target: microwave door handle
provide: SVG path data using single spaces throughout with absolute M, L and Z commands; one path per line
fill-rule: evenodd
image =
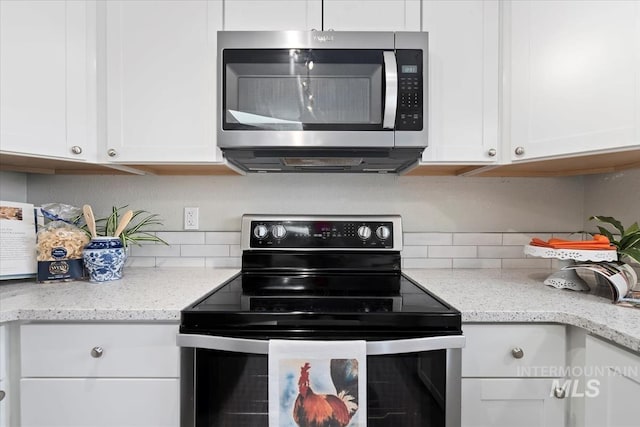
M 385 100 L 383 120 L 383 129 L 394 129 L 397 110 L 398 84 L 398 79 L 397 66 L 395 52 L 391 51 L 383 51 L 383 57 L 385 69 L 385 82 L 386 86 L 385 93 Z

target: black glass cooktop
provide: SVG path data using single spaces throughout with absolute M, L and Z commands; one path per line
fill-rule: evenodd
M 357 336 L 368 339 L 391 335 L 399 337 L 432 336 L 461 333 L 460 316 L 459 312 L 400 273 L 379 274 L 310 273 L 290 274 L 261 274 L 244 272 L 235 276 L 182 311 L 181 332 L 252 338 L 322 338 L 323 334 L 353 338 Z

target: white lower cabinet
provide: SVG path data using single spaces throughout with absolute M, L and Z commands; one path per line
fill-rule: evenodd
M 48 324 L 25 324 L 20 327 L 20 354 L 21 368 L 20 391 L 20 418 L 22 427 L 55 426 L 101 427 L 114 426 L 142 427 L 179 426 L 179 350 L 175 343 L 177 324 Z
M 177 426 L 179 417 L 179 379 L 123 379 L 101 378 L 30 378 L 21 380 L 21 416 L 22 426 L 54 426 L 67 427 L 76 426 L 80 427 L 147 426 L 151 427 L 170 426 Z
M 8 410 L 9 406 L 8 401 L 9 403 L 9 398 L 6 393 L 6 389 L 7 381 L 5 380 L 0 380 L 0 427 L 5 427 L 9 426 Z
M 589 390 L 593 393 L 585 397 L 585 427 L 633 427 L 638 426 L 639 420 L 637 406 L 640 395 L 640 355 L 625 350 L 592 336 L 586 336 L 585 376 L 590 377 L 592 381 L 596 381 Z
M 566 365 L 566 332 L 564 326 L 543 324 L 475 324 L 462 326 L 467 342 L 462 354 L 462 427 L 491 427 L 498 426 L 521 427 L 562 427 L 566 425 L 567 391 L 562 388 L 565 383 L 564 379 L 555 377 Z
M 462 382 L 462 425 L 470 427 L 517 426 L 563 426 L 565 407 L 564 400 L 556 398 L 550 391 L 554 388 L 554 379 L 510 378 L 464 378 Z
M 5 427 L 9 426 L 9 415 L 8 410 L 9 406 L 8 402 L 9 402 L 8 388 L 7 373 L 8 347 L 8 339 L 5 325 L 0 325 L 0 427 Z

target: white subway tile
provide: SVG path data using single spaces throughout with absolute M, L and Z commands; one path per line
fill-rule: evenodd
M 591 236 L 588 234 L 568 232 L 569 233 L 553 233 L 553 237 L 568 240 L 578 240 L 591 239 Z
M 181 256 L 186 256 L 211 257 L 229 257 L 229 245 L 181 245 Z
M 502 233 L 453 233 L 453 245 L 502 245 Z
M 529 258 L 525 259 L 502 259 L 502 268 L 505 269 L 533 268 L 541 268 L 550 269 L 551 263 L 551 259 L 540 259 Z
M 428 253 L 427 246 L 403 246 L 403 250 L 401 252 L 401 257 L 406 258 L 426 258 Z
M 478 257 L 481 258 L 525 258 L 523 246 L 478 246 Z
M 229 245 L 229 255 L 232 257 L 241 257 L 242 255 L 241 245 Z
M 209 257 L 205 259 L 206 267 L 211 268 L 241 268 L 241 258 L 235 257 Z
M 477 258 L 477 250 L 476 246 L 429 246 L 429 258 Z
M 140 256 L 157 257 L 155 256 L 174 257 L 180 257 L 180 245 L 171 245 L 171 246 L 152 244 L 146 244 L 141 246 L 131 246 L 131 256 L 137 257 Z
M 185 257 L 171 258 L 158 257 L 156 260 L 156 266 L 159 267 L 205 267 L 205 258 L 203 257 L 199 258 L 195 257 Z
M 412 246 L 429 245 L 452 245 L 452 233 L 404 233 L 404 245 Z
M 159 237 L 166 241 L 170 244 L 205 244 L 205 232 L 184 231 L 182 232 L 160 232 L 154 233 Z
M 419 269 L 429 269 L 452 268 L 452 259 L 435 259 L 413 258 L 403 259 L 403 268 L 410 269 L 414 268 Z
M 552 237 L 552 233 L 503 233 L 503 245 L 507 246 L 518 245 L 525 245 L 529 244 L 532 238 L 535 237 L 539 238 L 543 240 L 547 240 Z
M 207 232 L 205 238 L 205 244 L 233 244 L 238 245 L 240 244 L 241 236 L 240 232 Z
M 156 267 L 156 257 L 139 257 L 129 256 L 126 262 L 125 267 Z
M 566 266 L 572 265 L 575 262 L 572 260 L 563 260 L 551 258 L 551 268 L 557 270 L 558 270 Z
M 485 268 L 496 269 L 500 269 L 502 264 L 502 259 L 453 259 L 453 269 L 466 269 Z

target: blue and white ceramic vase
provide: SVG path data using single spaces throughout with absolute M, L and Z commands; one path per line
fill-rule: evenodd
M 94 237 L 83 250 L 83 255 L 84 265 L 89 275 L 90 282 L 101 282 L 121 279 L 126 258 L 126 253 L 121 241 L 119 238 L 109 237 Z

